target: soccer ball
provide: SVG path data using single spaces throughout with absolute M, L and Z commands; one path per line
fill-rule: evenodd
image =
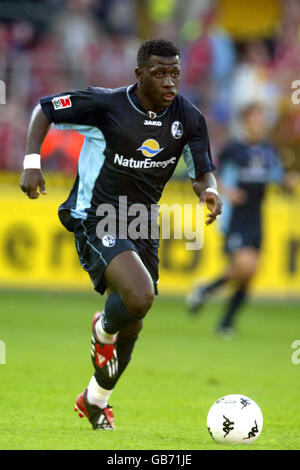
M 207 424 L 208 430 L 211 436 L 215 441 L 223 443 L 239 443 L 248 444 L 254 442 L 260 434 L 263 426 L 263 415 L 258 405 L 251 399 L 244 395 L 232 394 L 223 397 L 216 401 L 210 408 L 207 418 Z

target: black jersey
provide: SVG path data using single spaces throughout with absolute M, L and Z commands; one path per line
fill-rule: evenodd
M 159 115 L 147 114 L 142 108 L 135 93 L 136 84 L 128 87 L 109 89 L 91 87 L 82 91 L 72 91 L 41 98 L 42 108 L 49 121 L 54 123 L 60 128 L 74 128 L 85 135 L 85 141 L 80 155 L 76 180 L 67 201 L 61 205 L 59 211 L 60 219 L 67 229 L 73 231 L 74 219 L 91 219 L 96 217 L 97 207 L 101 204 L 108 203 L 117 208 L 119 203 L 119 196 L 126 196 L 128 205 L 142 203 L 148 208 L 159 201 L 163 188 L 172 175 L 179 159 L 183 154 L 190 178 L 197 178 L 204 173 L 213 171 L 215 168 L 212 161 L 206 124 L 203 115 L 194 105 L 178 94 L 172 104 Z
M 271 182 L 281 183 L 284 172 L 279 158 L 275 150 L 267 141 L 263 141 L 256 144 L 247 144 L 237 140 L 233 140 L 227 144 L 221 153 L 218 160 L 219 166 L 218 172 L 224 185 L 230 188 L 240 188 L 245 192 L 246 198 L 245 202 L 240 205 L 234 206 L 223 196 L 223 207 L 221 219 L 222 229 L 226 234 L 243 230 L 246 232 L 257 231 L 261 232 L 261 207 L 265 192 L 266 185 Z

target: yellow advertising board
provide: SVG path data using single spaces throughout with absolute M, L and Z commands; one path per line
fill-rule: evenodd
M 280 18 L 282 8 L 282 4 L 281 0 L 245 0 L 238 2 L 235 0 L 219 0 L 218 5 L 219 20 L 221 24 L 234 39 L 245 40 L 267 37 L 273 37 L 274 33 Z
M 67 197 L 70 187 L 52 187 L 48 180 L 48 195 L 40 197 L 36 200 L 30 200 L 13 184 L 2 186 L 0 198 L 1 206 L 0 249 L 0 287 L 40 289 L 45 288 L 87 290 L 93 288 L 88 275 L 80 266 L 75 247 L 72 233 L 67 232 L 60 223 L 57 214 L 58 205 Z M 264 207 L 264 240 L 260 268 L 253 284 L 254 294 L 265 296 L 300 296 L 300 198 L 269 192 Z M 171 232 L 171 238 L 161 240 L 160 255 L 160 272 L 159 291 L 163 294 L 184 295 L 199 278 L 208 280 L 219 274 L 225 265 L 226 259 L 222 250 L 223 240 L 216 224 L 204 228 L 204 246 L 199 250 L 186 250 L 186 243 L 191 240 L 184 239 L 174 239 Z M 194 208 L 197 200 L 189 182 L 171 181 L 167 186 L 160 204 L 192 204 Z

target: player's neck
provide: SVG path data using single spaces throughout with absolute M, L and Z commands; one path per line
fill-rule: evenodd
M 164 110 L 163 108 L 159 108 L 150 100 L 149 99 L 139 87 L 136 87 L 134 91 L 139 101 L 140 105 L 147 114 L 150 111 L 155 112 L 153 113 L 159 114 L 163 112 Z
M 266 136 L 265 132 L 251 131 L 249 128 L 248 130 L 246 129 L 245 135 L 245 139 L 248 144 L 251 145 L 259 144 L 265 140 Z
M 248 145 L 258 145 L 260 144 L 265 140 L 261 137 L 251 136 L 247 136 L 245 140 Z

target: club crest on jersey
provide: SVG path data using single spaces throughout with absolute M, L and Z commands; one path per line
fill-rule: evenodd
M 113 236 L 109 235 L 105 235 L 102 239 L 102 242 L 105 247 L 109 247 L 109 248 L 114 246 L 116 242 L 115 238 Z
M 172 136 L 176 139 L 178 139 L 182 137 L 183 133 L 183 127 L 181 122 L 179 121 L 175 121 L 172 123 L 171 130 Z
M 58 110 L 67 108 L 72 107 L 72 103 L 70 97 L 70 95 L 64 95 L 66 96 L 56 97 L 52 99 L 52 103 L 54 107 L 55 110 Z
M 160 148 L 160 146 L 158 142 L 154 139 L 148 139 L 143 142 L 142 146 L 137 149 L 138 150 L 140 150 L 145 157 L 153 157 L 155 156 L 163 150 L 163 148 Z

